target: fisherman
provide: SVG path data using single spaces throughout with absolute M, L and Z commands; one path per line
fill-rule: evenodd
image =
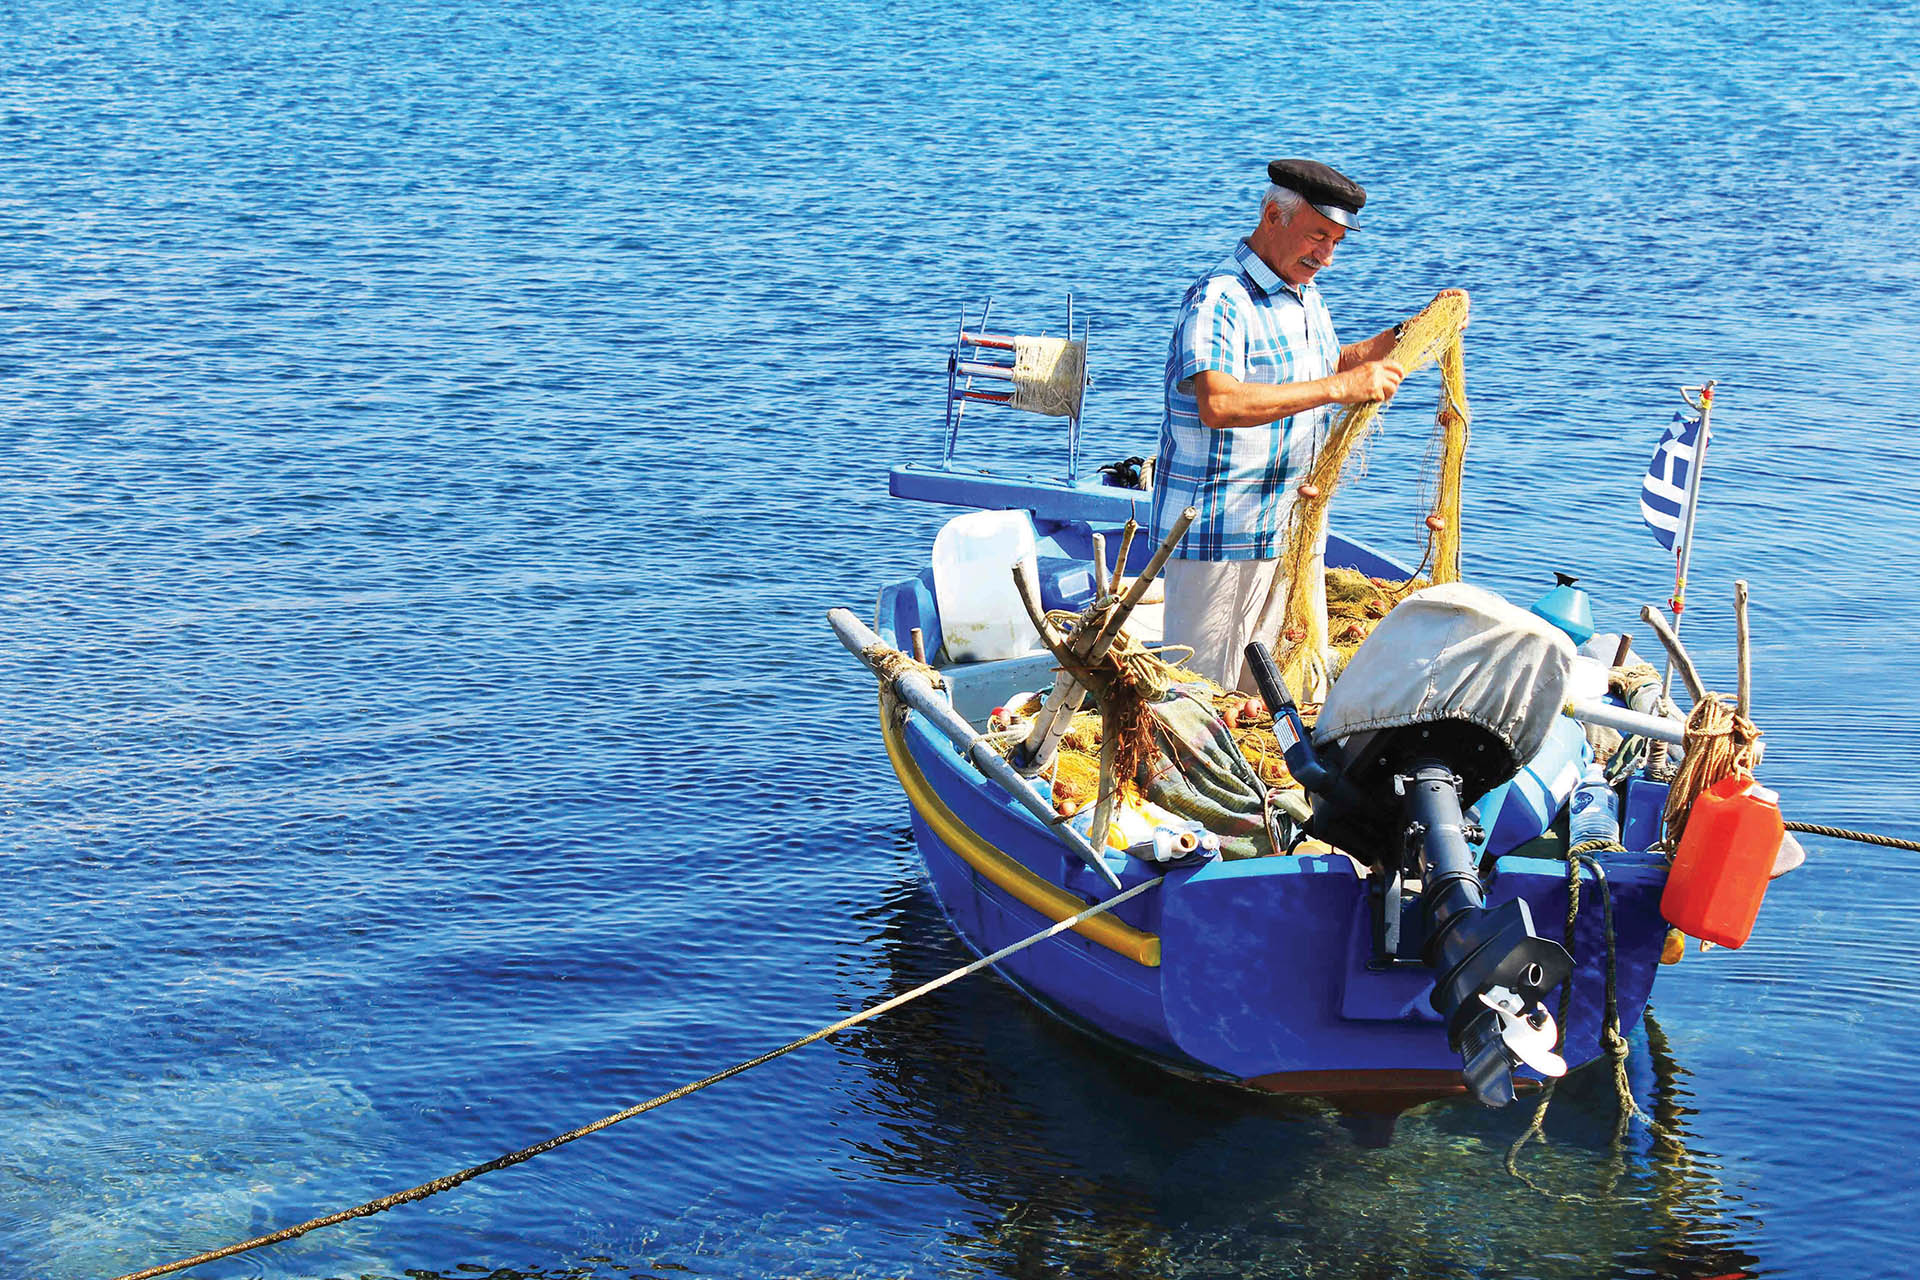
M 1165 640 L 1193 647 L 1192 667 L 1229 689 L 1255 690 L 1242 653 L 1251 639 L 1273 644 L 1288 584 L 1276 577 L 1297 492 L 1333 420 L 1332 406 L 1391 399 L 1406 371 L 1389 357 L 1402 325 L 1342 348 L 1314 278 L 1328 266 L 1367 198 L 1363 188 L 1331 167 L 1309 159 L 1273 160 L 1256 229 L 1187 290 L 1169 352 L 1165 377 L 1165 408 L 1154 475 L 1154 537 L 1164 541 L 1179 511 L 1191 504 L 1200 513 L 1165 568 Z M 1324 540 L 1313 558 L 1313 597 L 1325 636 Z

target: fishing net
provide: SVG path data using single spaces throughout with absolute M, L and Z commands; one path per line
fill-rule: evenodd
M 1304 703 L 1322 701 L 1331 675 L 1326 657 L 1329 648 L 1352 650 L 1338 640 L 1343 631 L 1329 617 L 1329 634 L 1323 634 L 1313 602 L 1312 562 L 1325 537 L 1329 505 L 1349 459 L 1377 422 L 1382 402 L 1368 402 L 1349 406 L 1334 423 L 1294 504 L 1276 583 L 1286 583 L 1285 605 L 1275 647 L 1277 664 L 1284 678 Z M 1390 356 L 1410 374 L 1438 362 L 1443 383 L 1434 427 L 1440 455 L 1432 505 L 1427 521 L 1426 576 L 1403 584 L 1378 584 L 1384 598 L 1394 601 L 1427 582 L 1439 583 L 1459 580 L 1461 480 L 1470 419 L 1465 393 L 1461 334 L 1468 314 L 1468 298 L 1461 292 L 1440 295 L 1406 324 Z M 1329 607 L 1334 592 L 1329 574 Z
M 1116 723 L 1115 765 L 1116 793 L 1109 802 L 1144 812 L 1156 808 L 1199 821 L 1222 839 L 1222 856 L 1236 858 L 1275 853 L 1266 825 L 1266 791 L 1295 789 L 1271 715 L 1257 698 L 1221 688 L 1207 678 L 1144 648 L 1123 633 L 1114 658 L 1126 675 L 1108 681 L 1106 704 Z M 1079 815 L 1099 802 L 1104 723 L 1097 710 L 1077 712 L 1063 736 L 1049 776 L 1055 808 L 1064 816 Z M 1331 643 L 1343 657 L 1351 654 L 1409 586 L 1347 569 L 1332 569 L 1326 574 Z M 1048 621 L 1063 631 L 1098 625 L 1091 615 L 1051 614 Z M 1040 710 L 1037 694 L 1028 705 L 1007 707 L 1015 716 L 1030 717 Z

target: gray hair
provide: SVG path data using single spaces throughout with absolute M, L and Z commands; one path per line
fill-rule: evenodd
M 1307 202 L 1300 193 L 1282 185 L 1270 184 L 1267 188 L 1261 203 L 1262 217 L 1267 207 L 1272 206 L 1278 208 L 1279 220 L 1282 225 L 1289 224 L 1297 213 Z

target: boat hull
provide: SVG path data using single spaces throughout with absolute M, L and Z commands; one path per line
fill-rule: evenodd
M 1209 862 L 1170 871 L 1161 886 L 1077 931 L 1029 948 L 995 966 L 1005 978 L 1054 1016 L 1170 1069 L 1278 1093 L 1429 1098 L 1460 1090 L 1459 1059 L 1429 1001 L 1433 973 L 1422 965 L 1377 965 L 1367 883 L 1343 854 Z M 935 897 L 962 941 L 983 955 L 1020 940 L 1106 896 L 1056 836 L 1007 800 L 916 715 L 884 722 L 890 755 L 913 808 L 913 833 Z M 1657 908 L 1666 873 L 1658 855 L 1614 855 L 1605 869 L 1612 919 L 1611 966 L 1600 884 L 1583 868 L 1582 907 L 1571 941 L 1566 936 L 1568 871 L 1563 861 L 1511 856 L 1498 859 L 1486 887 L 1489 906 L 1524 899 L 1541 934 L 1568 946 L 1575 958 L 1563 1054 L 1574 1067 L 1599 1057 L 1610 967 L 1622 1032 L 1635 1025 L 1646 1005 L 1666 929 Z M 1128 885 L 1152 878 L 1156 870 L 1116 855 L 1114 866 Z

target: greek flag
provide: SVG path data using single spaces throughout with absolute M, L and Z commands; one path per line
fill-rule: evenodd
M 1689 477 L 1695 462 L 1700 425 L 1700 418 L 1686 419 L 1676 412 L 1672 424 L 1666 428 L 1643 481 L 1640 505 L 1644 521 L 1664 548 L 1671 551 L 1684 520 Z

